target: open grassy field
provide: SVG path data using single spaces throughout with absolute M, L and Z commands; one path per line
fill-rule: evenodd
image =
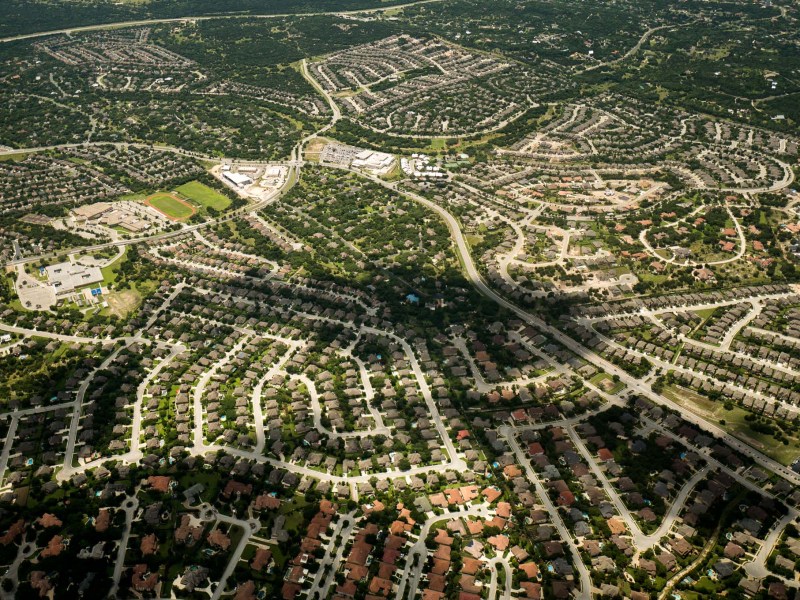
M 125 248 L 121 256 L 111 263 L 102 268 L 101 271 L 103 275 L 104 283 L 107 286 L 112 286 L 116 281 L 120 267 L 127 259 L 127 248 Z
M 664 389 L 664 396 L 678 404 L 682 407 L 704 418 L 784 465 L 790 465 L 800 454 L 800 439 L 794 437 L 787 446 L 778 441 L 771 435 L 753 431 L 745 417 L 749 412 L 735 405 L 732 410 L 726 410 L 722 402 L 715 402 L 681 386 L 673 385 Z
M 0 162 L 11 161 L 22 161 L 27 157 L 28 153 L 22 152 L 19 153 L 7 154 L 0 156 Z
M 706 309 L 694 311 L 697 315 L 701 317 L 702 319 L 707 320 L 715 313 L 717 309 L 715 308 L 708 308 L 710 309 Z
M 128 259 L 128 252 L 127 247 L 122 255 L 112 263 L 101 269 L 104 279 L 104 284 L 110 288 L 108 292 L 104 294 L 103 298 L 109 306 L 104 310 L 106 314 L 113 315 L 123 319 L 139 308 L 144 298 L 155 290 L 158 282 L 150 280 L 144 280 L 133 282 L 125 289 L 117 289 L 117 281 L 121 267 Z
M 228 208 L 231 203 L 230 199 L 202 183 L 197 181 L 191 181 L 177 188 L 176 192 L 190 201 L 204 207 L 212 208 L 218 211 L 222 211 Z
M 166 193 L 156 193 L 146 199 L 146 203 L 165 215 L 169 218 L 176 221 L 183 221 L 191 217 L 196 211 L 192 205 L 174 195 Z
M 607 393 L 614 394 L 619 393 L 625 386 L 625 384 L 621 382 L 614 382 L 612 376 L 606 373 L 601 372 L 596 374 L 590 379 L 591 383 L 599 387 Z

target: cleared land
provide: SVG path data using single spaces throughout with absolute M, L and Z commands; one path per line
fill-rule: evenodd
M 142 303 L 142 295 L 136 290 L 130 289 L 122 291 L 112 291 L 105 295 L 105 300 L 107 301 L 109 314 L 115 315 L 120 318 L 124 318 L 134 311 Z
M 608 393 L 613 394 L 619 393 L 625 386 L 625 384 L 621 382 L 615 382 L 610 374 L 604 373 L 598 373 L 590 379 L 591 383 L 601 388 Z
M 157 193 L 147 198 L 145 202 L 169 218 L 176 221 L 183 221 L 191 217 L 196 211 L 192 205 L 176 196 L 166 193 Z
M 218 211 L 222 211 L 228 208 L 231 203 L 230 199 L 202 183 L 197 181 L 193 181 L 178 187 L 175 191 L 184 197 L 191 201 L 207 208 L 211 208 Z
M 303 153 L 308 160 L 318 161 L 320 154 L 329 141 L 328 139 L 320 137 L 311 140 L 306 147 Z

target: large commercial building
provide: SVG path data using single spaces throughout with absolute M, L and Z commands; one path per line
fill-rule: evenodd
M 390 154 L 368 150 L 363 150 L 357 154 L 351 164 L 353 168 L 366 170 L 378 174 L 386 174 L 391 170 L 395 162 L 395 157 Z
M 49 282 L 55 290 L 57 295 L 67 294 L 84 287 L 100 283 L 104 280 L 100 268 L 94 267 L 89 267 L 68 262 L 63 262 L 46 267 Z
M 113 207 L 111 203 L 105 202 L 98 202 L 96 203 L 80 206 L 72 209 L 72 213 L 78 221 L 85 221 L 95 219 L 110 211 Z
M 253 180 L 249 176 L 239 173 L 228 171 L 224 171 L 222 174 L 225 179 L 234 185 L 240 188 L 253 183 Z

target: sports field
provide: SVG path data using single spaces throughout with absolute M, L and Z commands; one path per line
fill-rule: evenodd
M 215 190 L 198 181 L 191 181 L 177 188 L 175 191 L 185 198 L 202 206 L 212 208 L 218 211 L 223 211 L 232 203 L 229 199 Z
M 196 212 L 195 208 L 185 201 L 171 194 L 165 193 L 156 193 L 146 199 L 146 203 L 165 215 L 169 218 L 176 221 L 182 221 L 188 219 Z

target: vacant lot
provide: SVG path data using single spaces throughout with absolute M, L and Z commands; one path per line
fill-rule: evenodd
M 610 374 L 604 373 L 598 373 L 590 379 L 591 383 L 599 387 L 609 394 L 618 394 L 625 386 L 625 384 L 621 382 L 615 382 Z
M 108 309 L 109 313 L 120 318 L 124 318 L 138 308 L 141 303 L 142 299 L 141 295 L 136 290 L 130 289 L 122 291 L 111 291 L 104 296 L 108 304 Z
M 205 207 L 214 209 L 218 211 L 222 211 L 229 207 L 232 201 L 215 190 L 198 181 L 192 181 L 177 188 L 175 191 L 192 202 Z
M 165 193 L 157 193 L 147 198 L 146 203 L 161 212 L 169 218 L 173 220 L 180 221 L 186 220 L 196 212 L 193 206 L 187 202 L 173 195 Z

